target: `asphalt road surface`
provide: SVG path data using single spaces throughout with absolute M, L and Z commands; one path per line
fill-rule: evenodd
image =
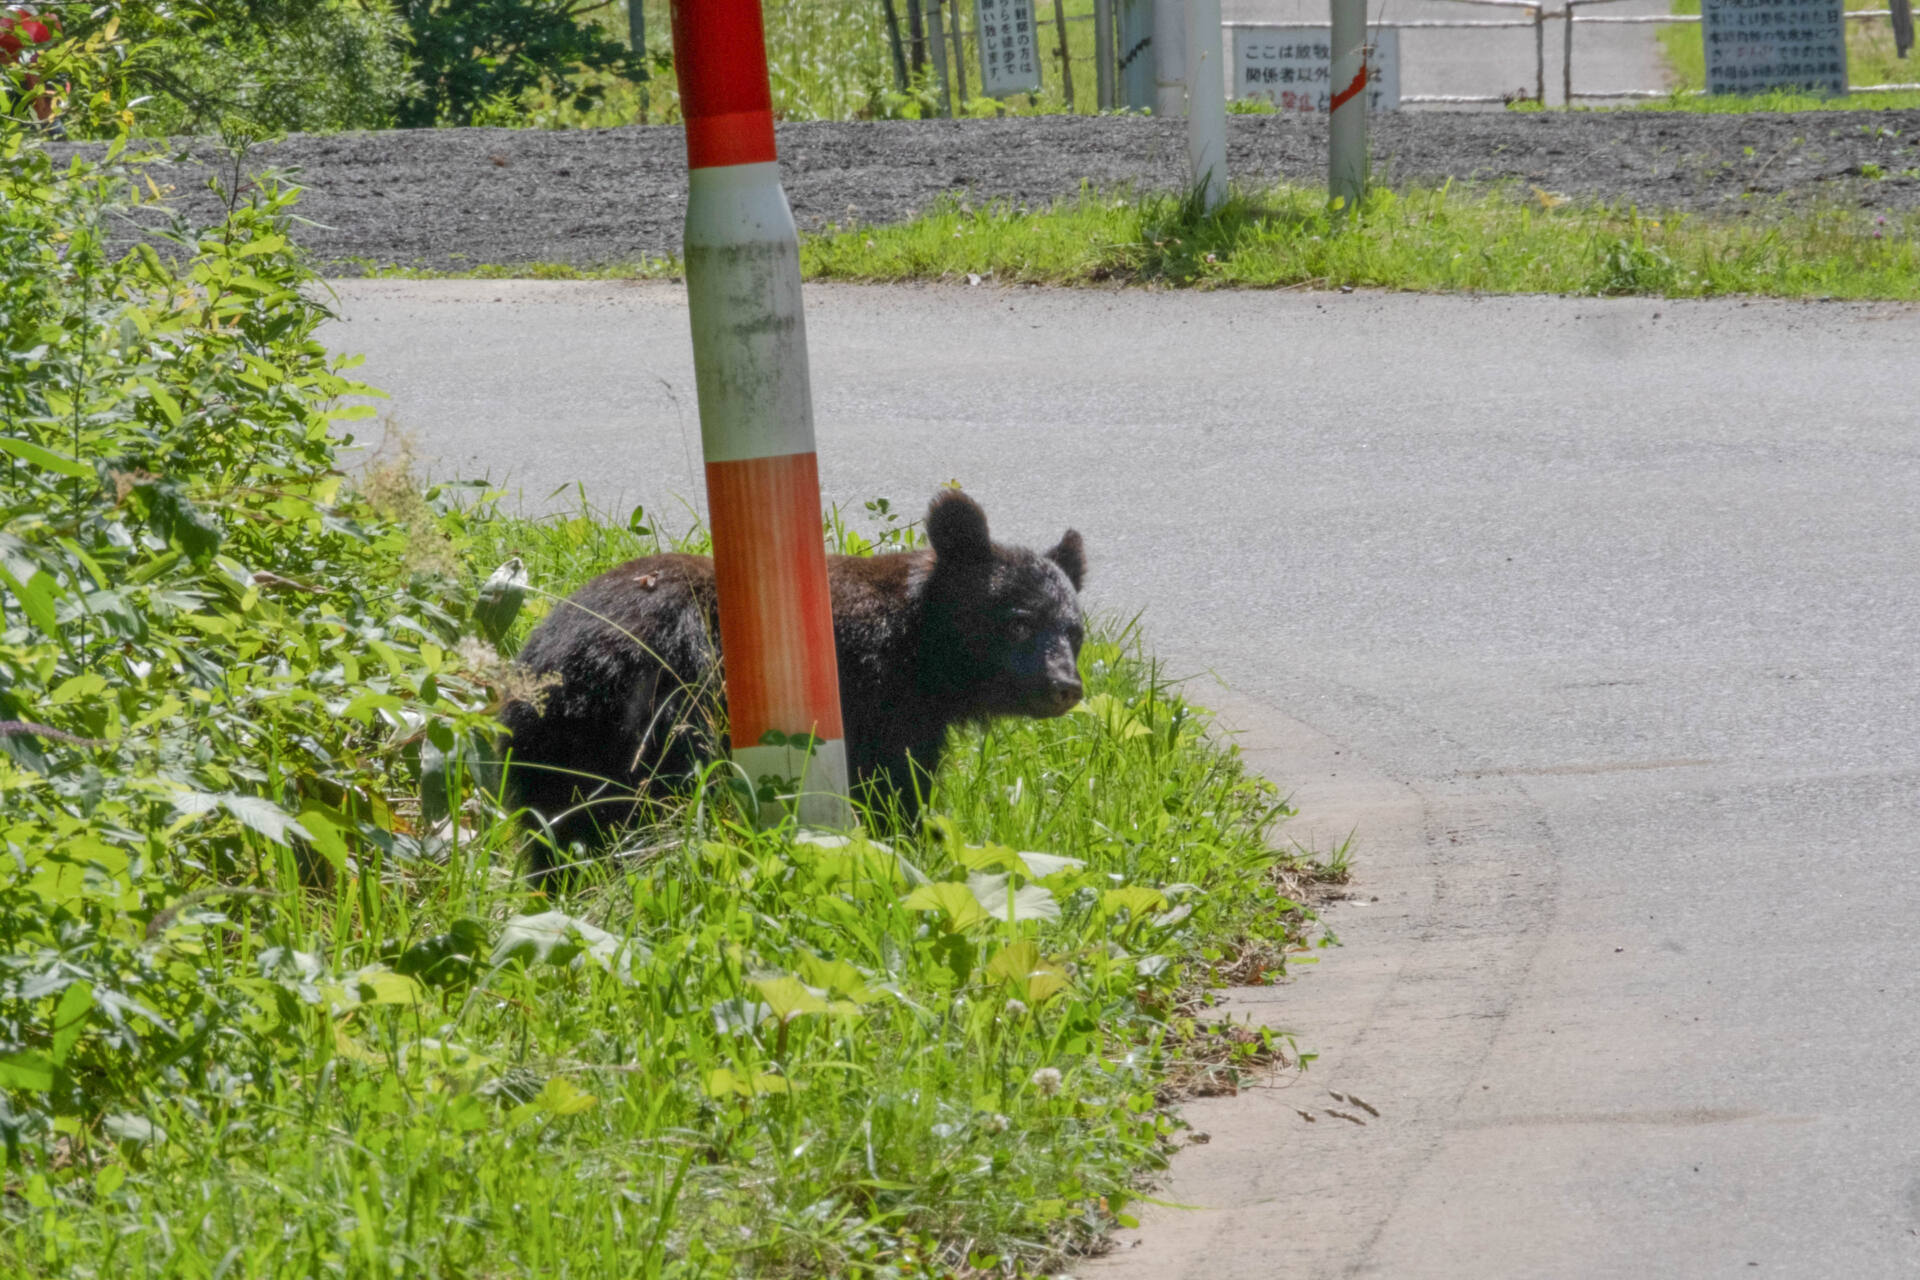
M 1344 944 L 1282 988 L 1234 993 L 1226 1008 L 1291 1029 L 1319 1058 L 1306 1075 L 1188 1108 L 1210 1140 L 1177 1156 L 1162 1208 L 1082 1277 L 1905 1276 L 1920 1270 L 1920 831 L 1920 454 L 1912 405 L 1920 313 L 1911 307 L 1357 295 L 808 288 L 823 483 L 831 500 L 919 502 L 951 476 L 980 497 L 1000 538 L 1038 544 L 1073 523 L 1087 536 L 1094 607 L 1143 616 L 1154 647 L 1180 671 L 1212 674 L 1253 759 L 1296 792 L 1295 838 L 1325 847 L 1355 831 L 1356 896 L 1328 913 Z M 697 433 L 682 291 L 670 285 L 362 281 L 343 284 L 330 344 L 359 352 L 438 473 L 511 480 L 531 509 L 568 507 L 574 483 L 610 509 L 698 500 Z

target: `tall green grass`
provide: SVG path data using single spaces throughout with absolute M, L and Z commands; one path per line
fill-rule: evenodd
M 1002 723 L 962 737 L 938 780 L 924 831 L 891 841 L 758 829 L 738 818 L 723 788 L 696 794 L 672 820 L 634 832 L 582 886 L 547 900 L 516 879 L 518 828 L 455 778 L 451 820 L 429 830 L 405 795 L 391 799 L 413 854 L 351 860 L 346 875 L 305 880 L 282 850 L 266 895 L 177 921 L 167 945 L 208 984 L 258 1002 L 258 1027 L 282 1042 L 276 1071 L 150 1101 L 133 1136 L 27 1148 L 1 1222 L 0 1271 L 24 1277 L 299 1277 L 1027 1274 L 1088 1246 L 1116 1221 L 1174 1130 L 1164 1106 L 1172 1073 L 1241 1076 L 1294 1060 L 1281 1040 L 1219 1029 L 1197 999 L 1211 975 L 1274 975 L 1310 941 L 1298 867 L 1271 851 L 1270 826 L 1288 812 L 1142 648 L 1131 625 L 1097 625 L 1081 659 L 1089 697 L 1058 721 Z M 516 520 L 449 512 L 442 533 L 480 563 L 517 553 L 536 587 L 517 637 L 571 584 L 662 541 L 651 518 Z M 883 503 L 874 522 L 830 518 L 834 544 L 855 551 L 912 540 Z M 433 649 L 447 676 L 489 659 Z M 700 548 L 697 527 L 673 544 Z
M 1461 195 L 1448 188 L 1375 189 L 1362 207 L 1338 219 L 1320 189 L 1293 186 L 1235 195 L 1209 216 L 1181 196 L 1084 193 L 1044 208 L 951 201 L 910 223 L 839 230 L 803 241 L 803 267 L 811 278 L 872 282 L 937 279 L 1056 284 L 1122 284 L 1209 287 L 1372 287 L 1404 290 L 1624 294 L 1693 297 L 1739 294 L 1790 297 L 1909 299 L 1920 297 L 1920 217 L 1838 208 L 1804 211 L 1755 202 L 1751 218 L 1643 214 L 1635 209 L 1570 202 L 1545 191 Z

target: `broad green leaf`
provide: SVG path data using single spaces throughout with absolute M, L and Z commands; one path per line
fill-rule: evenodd
M 1017 856 L 1027 872 L 1033 879 L 1044 879 L 1062 872 L 1082 869 L 1086 865 L 1084 860 L 1068 856 L 1040 852 L 1022 851 Z
M 301 813 L 298 820 L 304 830 L 312 847 L 323 856 L 338 874 L 346 874 L 349 851 L 345 838 L 331 817 L 316 809 L 309 808 Z
M 630 946 L 620 938 L 587 922 L 557 910 L 533 915 L 516 916 L 508 920 L 489 962 L 497 966 L 515 958 L 529 964 L 567 965 L 584 955 L 619 975 L 626 974 L 630 959 Z
M 20 438 L 0 436 L 0 452 L 7 453 L 31 465 L 73 478 L 90 480 L 95 477 L 92 467 L 65 455 Z
M 88 1013 L 94 1005 L 92 984 L 76 981 L 65 990 L 55 1008 L 52 1023 L 51 1060 L 56 1065 L 64 1065 L 68 1055 L 86 1027 Z
M 1024 870 L 1022 856 L 1010 847 L 997 844 L 961 846 L 954 851 L 954 861 L 971 871 L 987 872 Z
M 1144 918 L 1148 913 L 1164 909 L 1167 905 L 1167 900 L 1161 892 L 1148 886 L 1135 885 L 1106 890 L 1101 896 L 1102 910 L 1110 915 L 1124 909 L 1135 919 Z
M 55 1065 L 47 1055 L 31 1050 L 22 1050 L 6 1055 L 0 1055 L 0 1087 L 39 1092 L 46 1092 L 52 1088 Z
M 1042 957 L 1038 944 L 1031 940 L 1022 940 L 1002 948 L 986 966 L 985 974 L 988 979 L 1011 984 L 1022 998 L 1033 1003 L 1042 1002 L 1066 987 L 1068 983 L 1067 974 L 1059 965 Z
M 563 1077 L 556 1076 L 549 1079 L 535 1101 L 543 1110 L 556 1117 L 580 1114 L 597 1104 L 597 1096 L 581 1090 Z
M 137 1144 L 161 1143 L 167 1139 L 166 1130 L 144 1117 L 125 1113 L 113 1113 L 103 1117 L 102 1126 L 109 1136 L 118 1141 Z
M 994 919 L 1009 923 L 1030 920 L 1054 921 L 1060 917 L 1060 907 L 1050 890 L 1040 886 L 1030 885 L 1009 892 L 1009 876 L 976 874 L 969 877 L 967 887 L 981 908 Z
M 756 1073 L 744 1076 L 723 1065 L 708 1072 L 702 1077 L 702 1088 L 708 1097 L 718 1099 L 733 1097 L 749 1097 L 765 1094 L 784 1094 L 793 1091 L 792 1082 L 785 1077 L 769 1073 Z
M 901 902 L 908 910 L 938 911 L 945 914 L 949 931 L 963 931 L 988 920 L 991 913 L 984 911 L 967 884 L 950 881 L 941 881 L 923 885 L 917 888 Z
M 827 1013 L 855 1013 L 859 1007 L 848 1000 L 828 1001 L 824 990 L 810 987 L 791 975 L 775 975 L 754 978 L 749 983 L 760 995 L 775 1017 L 784 1022 L 801 1015 Z
M 870 989 L 867 975 L 850 963 L 841 959 L 828 960 L 820 957 L 808 955 L 801 958 L 798 968 L 807 984 L 860 1004 L 879 998 L 879 994 Z
M 20 603 L 29 620 L 49 637 L 59 638 L 60 632 L 55 603 L 59 594 L 57 586 L 51 576 L 43 572 L 35 572 L 24 582 L 5 569 L 0 567 L 0 581 Z
M 229 792 L 211 793 L 187 790 L 173 796 L 174 809 L 186 819 L 223 809 L 244 826 L 269 840 L 279 844 L 287 844 L 290 834 L 310 839 L 310 833 L 294 818 L 266 798 Z
M 480 587 L 471 615 L 475 626 L 497 647 L 502 645 L 524 602 L 529 584 L 529 576 L 521 559 L 516 556 L 501 564 Z
M 362 1004 L 418 1005 L 425 1000 L 425 990 L 415 979 L 375 964 L 364 968 L 352 976 L 350 983 Z

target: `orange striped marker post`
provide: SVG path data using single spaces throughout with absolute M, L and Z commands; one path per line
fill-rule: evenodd
M 672 28 L 690 177 L 684 251 L 733 757 L 756 786 L 765 778 L 802 778 L 796 816 L 809 825 L 844 827 L 852 823 L 821 515 L 796 228 L 778 173 L 760 0 L 673 0 Z M 812 736 L 812 753 L 789 744 Z

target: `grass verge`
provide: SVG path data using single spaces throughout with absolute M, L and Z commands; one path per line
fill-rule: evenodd
M 803 267 L 810 278 L 867 282 L 977 278 L 1001 283 L 1166 285 L 1212 287 L 1370 287 L 1401 290 L 1707 296 L 1726 294 L 1907 300 L 1920 296 L 1919 217 L 1838 209 L 1804 212 L 1761 205 L 1767 216 L 1728 220 L 1574 203 L 1537 189 L 1523 200 L 1504 193 L 1460 195 L 1445 187 L 1378 191 L 1338 226 L 1321 190 L 1283 186 L 1261 194 L 1238 193 L 1209 216 L 1181 197 L 1084 194 L 1042 210 L 952 202 L 911 223 L 832 232 L 803 242 Z
M 1571 201 L 1544 190 L 1461 194 L 1448 187 L 1375 190 L 1354 216 L 1336 220 L 1321 189 L 1284 186 L 1257 193 L 1238 192 L 1210 216 L 1180 196 L 1085 193 L 1040 209 L 953 199 L 907 223 L 838 229 L 801 237 L 802 269 L 807 279 L 858 283 L 957 282 L 1073 286 L 1127 285 L 1214 288 L 1373 288 L 1408 291 L 1709 297 L 1726 295 L 1863 300 L 1920 299 L 1920 214 L 1755 202 L 1746 218 L 1644 213 L 1634 208 Z M 443 270 L 346 263 L 355 274 L 410 278 L 675 279 L 681 270 L 677 259 L 593 267 L 549 263 Z
M 1302 903 L 1311 868 L 1270 851 L 1269 827 L 1288 810 L 1140 649 L 1130 626 L 1104 625 L 1082 652 L 1088 700 L 1062 720 L 998 724 L 955 745 L 921 836 L 894 845 L 749 828 L 718 794 L 698 798 L 672 823 L 637 833 L 594 881 L 556 902 L 533 895 L 516 878 L 515 826 L 457 787 L 450 822 L 427 828 L 412 795 L 388 796 L 413 856 L 366 859 L 327 886 L 274 885 L 272 897 L 169 932 L 174 948 L 216 956 L 224 979 L 257 991 L 285 1042 L 280 1069 L 229 1096 L 152 1098 L 140 1141 L 30 1152 L 12 1197 L 0 1262 L 20 1276 L 348 1276 L 1027 1275 L 1097 1243 L 1168 1148 L 1173 1098 L 1301 1061 L 1282 1039 L 1219 1024 L 1204 1012 L 1209 981 L 1266 982 L 1307 949 L 1315 918 Z M 535 582 L 560 590 L 658 542 L 590 516 L 534 522 L 452 513 L 449 535 L 480 558 L 517 551 Z M 872 546 L 897 529 L 863 536 L 835 517 L 840 545 Z
M 338 430 L 372 411 L 343 401 L 367 393 L 320 341 L 316 278 L 287 235 L 297 195 L 268 176 L 229 190 L 213 226 L 164 219 L 178 256 L 114 248 L 113 232 L 146 189 L 121 151 L 57 165 L 30 137 L 0 136 L 0 636 L 0 1277 L 133 1280 L 732 1276 L 1022 1276 L 1097 1241 L 1167 1149 L 1171 1097 L 1301 1061 L 1280 1037 L 1216 1024 L 1203 998 L 1209 983 L 1271 979 L 1312 943 L 1302 866 L 1268 844 L 1284 808 L 1120 624 L 1098 627 L 1082 652 L 1085 706 L 1056 720 L 995 725 L 957 743 L 920 828 L 893 844 L 752 826 L 725 785 L 707 786 L 561 896 L 536 895 L 519 875 L 521 830 L 486 785 L 504 699 L 529 692 L 507 658 L 550 596 L 662 540 L 648 518 L 513 521 L 467 487 L 422 490 L 398 446 L 346 477 Z M 828 519 L 822 537 L 851 554 L 912 542 L 912 529 L 876 499 L 865 517 Z M 532 586 L 486 572 L 514 555 Z

